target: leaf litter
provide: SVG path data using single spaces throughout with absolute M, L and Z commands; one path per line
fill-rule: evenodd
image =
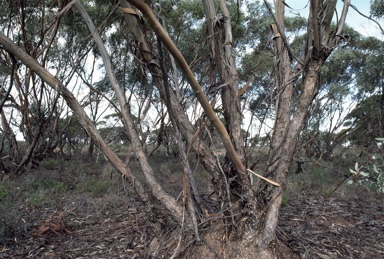
M 161 208 L 154 209 L 154 213 L 148 213 L 144 205 L 131 197 L 119 198 L 117 202 L 113 197 L 94 198 L 86 195 L 73 194 L 62 198 L 60 205 L 43 208 L 39 210 L 31 210 L 25 207 L 20 210 L 22 221 L 19 228 L 0 242 L 0 258 L 141 258 L 148 258 L 147 253 L 148 248 L 157 240 L 174 228 L 171 217 Z M 335 198 L 328 198 L 308 193 L 296 193 L 281 210 L 277 236 L 282 241 L 302 258 L 384 258 L 384 219 L 383 200 L 381 195 L 377 200 L 365 201 L 356 199 L 347 201 Z

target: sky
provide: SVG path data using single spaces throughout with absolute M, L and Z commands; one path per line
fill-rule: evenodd
M 352 27 L 363 35 L 368 36 L 374 36 L 379 38 L 383 38 L 383 35 L 381 35 L 376 24 L 364 17 L 357 13 L 354 9 L 350 7 L 347 15 L 346 22 L 348 25 Z M 285 0 L 286 4 L 290 6 L 293 9 L 286 8 L 286 14 L 289 15 L 289 13 L 295 14 L 296 13 L 300 13 L 300 15 L 306 18 L 308 17 L 309 7 L 309 0 Z M 351 5 L 353 5 L 362 13 L 367 16 L 371 15 L 370 14 L 370 0 L 351 0 Z M 340 17 L 343 7 L 344 1 L 338 0 L 337 7 L 337 11 Z M 383 26 L 382 22 L 380 26 Z

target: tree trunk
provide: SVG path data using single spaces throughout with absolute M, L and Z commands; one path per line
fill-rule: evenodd
M 268 185 L 262 184 L 260 190 L 265 195 L 266 201 L 265 205 L 268 209 L 265 219 L 265 223 L 261 237 L 261 246 L 266 248 L 271 246 L 276 237 L 276 229 L 278 221 L 278 217 L 287 175 L 289 169 L 300 132 L 319 86 L 319 82 L 320 70 L 322 65 L 337 44 L 339 39 L 334 33 L 329 31 L 329 28 L 334 10 L 335 1 L 330 1 L 327 3 L 311 1 L 311 10 L 308 28 L 307 44 L 303 55 L 300 60 L 296 58 L 285 37 L 284 12 L 285 4 L 281 1 L 275 1 L 275 15 L 274 19 L 276 24 L 274 32 L 275 36 L 274 41 L 276 60 L 276 71 L 275 80 L 278 96 L 276 106 L 276 116 L 273 134 L 270 146 L 269 157 L 266 176 L 270 177 L 278 182 L 283 184 L 283 187 L 272 188 Z M 298 75 L 295 71 L 301 71 L 303 84 L 301 91 L 298 98 L 298 103 L 292 115 L 292 90 Z M 337 31 L 343 28 L 345 20 L 342 17 Z M 292 58 L 295 58 L 297 63 L 296 68 L 292 70 Z M 270 10 L 268 3 L 264 0 L 265 3 Z M 319 20 L 324 21 L 319 25 Z M 344 16 L 346 11 L 344 8 L 343 12 Z
M 21 159 L 21 155 L 20 152 L 16 138 L 16 136 L 12 130 L 6 118 L 3 110 L 0 111 L 1 115 L 1 120 L 5 135 L 7 139 L 9 147 L 9 152 L 8 152 L 11 156 L 11 157 L 13 164 L 19 164 Z
M 154 197 L 160 201 L 173 215 L 179 222 L 182 222 L 184 218 L 183 213 L 183 208 L 177 203 L 175 199 L 168 194 L 164 190 L 157 180 L 152 168 L 149 164 L 148 160 L 141 143 L 138 134 L 135 129 L 133 121 L 129 111 L 128 104 L 121 87 L 120 87 L 114 74 L 112 71 L 112 65 L 110 61 L 109 56 L 99 34 L 98 33 L 91 19 L 86 11 L 79 1 L 77 0 L 74 5 L 80 13 L 87 24 L 98 47 L 105 66 L 106 71 L 120 106 L 120 112 L 122 121 L 127 130 L 129 136 L 140 164 L 142 171 Z
M 211 175 L 213 184 L 215 187 L 215 191 L 221 196 L 222 191 L 221 187 L 223 183 L 222 175 L 220 173 L 220 169 L 217 163 L 217 160 L 212 151 L 204 141 L 198 140 L 197 134 L 199 129 L 195 129 L 187 116 L 174 91 L 170 88 L 169 95 L 169 100 L 170 108 L 172 111 L 174 119 L 178 126 L 180 132 L 185 140 L 188 147 L 190 146 L 205 168 Z M 154 64 L 160 64 L 160 60 L 153 47 L 148 41 L 145 35 L 144 31 L 137 15 L 124 10 L 131 10 L 134 12 L 131 5 L 125 0 L 120 0 L 121 7 L 129 9 L 123 9 L 125 21 L 133 35 L 135 40 L 139 42 L 140 53 L 142 53 L 141 59 L 142 59 L 151 73 L 160 93 L 161 98 L 166 104 L 167 96 L 162 74 L 160 67 Z

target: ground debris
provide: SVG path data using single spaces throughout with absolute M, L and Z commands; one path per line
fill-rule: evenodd
M 32 234 L 33 237 L 39 237 L 44 234 L 50 233 L 57 234 L 63 233 L 70 234 L 71 232 L 66 225 L 65 221 L 64 220 L 64 212 L 59 213 L 61 214 L 56 214 L 56 213 L 48 217 Z
M 295 251 L 299 253 L 302 258 L 384 258 L 384 223 L 383 202 L 369 203 L 359 200 L 343 201 L 332 198 L 326 199 L 320 196 L 312 199 L 310 194 L 303 193 L 297 195 L 289 200 L 287 205 L 282 207 L 279 223 L 278 234 L 279 238 Z
M 148 252 L 159 246 L 163 238 L 167 238 L 165 233 L 174 228 L 166 211 L 157 208 L 151 214 L 143 204 L 134 200 L 119 198 L 115 200 L 105 197 L 96 200 L 90 197 L 83 197 L 77 194 L 76 198 L 69 196 L 62 200 L 61 209 L 49 207 L 31 212 L 30 210 L 20 211 L 24 223 L 31 227 L 13 234 L 0 242 L 0 258 L 148 258 Z M 296 193 L 294 197 L 290 197 L 288 203 L 282 207 L 277 235 L 284 243 L 303 258 L 384 258 L 384 223 L 383 202 L 369 202 L 356 200 L 344 201 L 333 198 L 327 199 L 306 193 Z
M 36 223 L 34 228 L 26 234 L 20 235 L 16 238 L 9 238 L 0 242 L 0 258 L 106 258 L 144 258 L 147 247 L 156 234 L 155 229 L 159 229 L 148 218 L 144 205 L 138 202 L 133 204 L 124 205 L 118 208 L 100 208 L 97 204 L 90 206 L 92 202 L 88 201 L 85 206 L 79 206 L 80 203 L 76 203 L 65 212 L 55 212 L 51 214 L 44 220 L 40 223 Z M 30 221 L 37 221 L 44 215 L 51 211 L 48 207 L 45 212 L 43 210 L 37 211 L 29 219 L 26 215 L 24 218 Z M 73 203 L 68 200 L 68 204 Z

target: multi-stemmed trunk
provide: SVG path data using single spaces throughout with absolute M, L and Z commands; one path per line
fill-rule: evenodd
M 224 126 L 211 106 L 188 65 L 147 4 L 138 0 L 120 1 L 120 5 L 130 30 L 138 44 L 143 62 L 151 73 L 164 103 L 166 103 L 176 132 L 180 132 L 183 138 L 176 136 L 185 162 L 186 158 L 181 138 L 185 140 L 185 144 L 192 149 L 210 175 L 221 205 L 220 209 L 224 214 L 226 222 L 244 240 L 254 239 L 255 258 L 276 258 L 274 247 L 278 216 L 288 170 L 301 129 L 318 87 L 318 79 L 321 66 L 337 44 L 344 21 L 346 10 L 342 14 L 337 32 L 330 32 L 330 25 L 336 1 L 325 1 L 321 3 L 311 0 L 311 12 L 308 29 L 308 40 L 300 60 L 296 58 L 289 46 L 284 34 L 284 2 L 275 0 L 274 44 L 276 60 L 275 69 L 275 88 L 276 98 L 275 122 L 270 147 L 268 163 L 264 176 L 280 184 L 276 186 L 264 180 L 259 181 L 256 189 L 252 187 L 249 180 L 243 141 L 241 133 L 241 115 L 239 105 L 239 83 L 233 50 L 230 17 L 224 0 L 220 0 L 220 8 L 223 18 L 218 20 L 214 0 L 203 0 L 207 21 L 210 56 L 213 65 L 209 68 L 219 77 L 212 80 L 220 87 L 223 110 L 226 125 Z M 92 22 L 79 1 L 71 1 L 87 23 L 101 53 L 112 86 L 119 102 L 122 121 L 127 130 L 151 193 L 174 217 L 178 221 L 194 227 L 197 240 L 199 236 L 196 219 L 203 221 L 204 217 L 199 209 L 190 206 L 201 206 L 197 203 L 188 203 L 188 213 L 185 213 L 186 199 L 199 198 L 193 186 L 193 179 L 188 175 L 189 184 L 184 184 L 195 197 L 184 193 L 183 202 L 179 202 L 164 191 L 156 179 L 154 170 L 149 164 L 137 133 L 124 96 L 114 76 L 108 55 Z M 163 69 L 158 65 L 163 61 L 147 39 L 136 12 L 128 2 L 140 10 L 157 35 L 159 40 L 173 56 L 193 90 L 197 99 L 220 136 L 226 151 L 226 158 L 222 164 L 207 144 L 196 140 L 198 131 L 189 120 L 175 93 L 167 84 Z M 34 71 L 49 85 L 61 94 L 95 144 L 101 148 L 107 158 L 115 167 L 134 186 L 139 197 L 146 203 L 150 203 L 150 195 L 145 192 L 143 185 L 106 144 L 81 106 L 69 90 L 2 34 L 0 32 L 0 43 L 4 49 L 11 53 Z M 296 107 L 292 106 L 293 87 L 301 74 L 302 87 L 298 97 Z M 185 172 L 189 166 L 185 163 Z

